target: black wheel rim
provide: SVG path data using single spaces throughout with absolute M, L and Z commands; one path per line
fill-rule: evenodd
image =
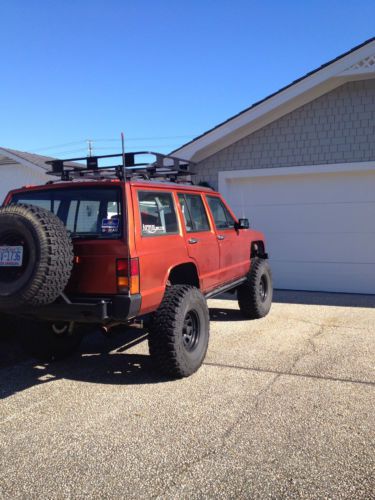
M 268 296 L 268 280 L 266 275 L 262 275 L 259 285 L 259 296 L 261 301 L 264 302 L 265 302 Z
M 200 323 L 198 315 L 193 309 L 186 314 L 184 321 L 183 330 L 183 344 L 186 350 L 190 352 L 194 350 L 199 342 L 200 334 Z

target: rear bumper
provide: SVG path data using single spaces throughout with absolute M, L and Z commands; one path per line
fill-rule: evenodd
M 31 316 L 37 319 L 51 321 L 74 321 L 84 323 L 106 323 L 110 321 L 116 321 L 125 322 L 136 317 L 139 313 L 141 306 L 141 294 L 134 295 L 116 295 L 104 298 L 98 297 L 69 297 L 69 302 L 57 302 L 48 305 L 30 309 L 22 309 L 21 315 Z

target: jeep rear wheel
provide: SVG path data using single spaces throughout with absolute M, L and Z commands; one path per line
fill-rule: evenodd
M 11 316 L 1 313 L 0 314 L 0 340 L 9 338 L 10 337 L 14 335 L 16 331 L 15 324 L 15 320 Z
M 62 359 L 73 353 L 79 346 L 84 335 L 84 329 L 83 325 L 79 325 L 67 322 L 44 322 L 33 320 L 21 320 L 18 325 L 20 336 L 22 340 L 22 344 L 27 353 L 39 360 L 45 362 Z
M 245 283 L 238 287 L 237 294 L 239 306 L 242 313 L 247 319 L 258 319 L 267 315 L 270 310 L 272 303 L 273 290 L 272 285 L 272 276 L 270 268 L 267 261 L 259 258 L 252 259 L 251 269 L 248 275 Z
M 149 342 L 150 354 L 159 370 L 175 378 L 187 377 L 195 372 L 202 364 L 207 351 L 209 338 L 209 314 L 206 300 L 197 288 L 185 285 L 175 285 L 167 288 L 162 302 L 155 314 L 150 327 Z
M 31 305 L 35 306 L 53 303 L 65 288 L 70 277 L 73 265 L 73 245 L 64 225 L 58 217 L 49 211 L 39 207 L 19 204 L 21 205 L 11 205 L 0 208 L 0 250 L 7 259 L 0 268 L 0 309 L 5 311 L 25 305 Z

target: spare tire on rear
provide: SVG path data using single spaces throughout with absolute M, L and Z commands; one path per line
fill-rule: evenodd
M 0 208 L 0 250 L 5 256 L 5 252 L 12 252 L 12 258 L 7 258 L 6 265 L 0 263 L 0 310 L 6 310 L 15 309 L 25 305 L 40 306 L 54 302 L 64 290 L 70 277 L 73 265 L 73 247 L 72 242 L 64 225 L 58 217 L 46 209 L 30 205 L 16 204 Z

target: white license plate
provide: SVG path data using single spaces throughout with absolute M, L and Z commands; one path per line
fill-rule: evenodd
M 21 267 L 23 260 L 23 246 L 0 246 L 0 267 Z

